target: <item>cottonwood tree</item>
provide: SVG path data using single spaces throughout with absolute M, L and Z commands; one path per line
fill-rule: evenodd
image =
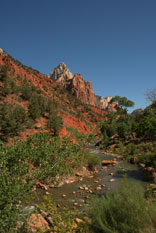
M 153 103 L 156 102 L 156 88 L 152 88 L 154 89 L 147 90 L 145 94 L 147 100 L 148 100 Z

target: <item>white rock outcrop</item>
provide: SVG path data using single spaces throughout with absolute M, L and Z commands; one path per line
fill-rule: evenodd
M 72 79 L 73 77 L 73 75 L 68 68 L 64 63 L 65 62 L 63 62 L 59 64 L 58 67 L 55 68 L 48 76 L 49 78 L 56 82 L 57 80 L 60 81 L 65 78 L 68 79 Z
M 108 96 L 105 98 L 101 96 L 96 95 L 96 99 L 97 101 L 98 107 L 102 109 L 106 109 L 108 106 L 112 98 L 112 96 Z
M 0 48 L 0 54 L 2 54 L 4 52 L 2 48 Z

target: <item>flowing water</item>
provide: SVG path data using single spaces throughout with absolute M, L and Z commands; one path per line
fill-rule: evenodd
M 96 194 L 100 196 L 104 194 L 108 190 L 112 191 L 119 188 L 122 180 L 126 178 L 129 183 L 134 182 L 142 183 L 140 184 L 145 185 L 148 183 L 142 181 L 141 169 L 135 165 L 131 164 L 126 161 L 122 159 L 117 159 L 117 166 L 108 166 L 107 168 L 100 166 L 98 168 L 98 173 L 96 173 L 92 176 L 86 177 L 75 182 L 70 184 L 66 184 L 61 187 L 48 190 L 49 194 L 56 203 L 63 207 L 84 209 L 84 207 L 88 204 L 90 197 Z M 101 160 L 111 160 L 114 158 L 108 155 L 104 155 L 101 150 L 97 149 L 91 144 L 87 149 L 92 153 L 97 155 Z M 45 193 L 46 192 L 42 190 L 38 190 L 36 193 L 36 199 L 38 202 Z M 80 190 L 83 186 L 87 190 Z M 97 190 L 97 187 L 101 187 L 100 190 Z

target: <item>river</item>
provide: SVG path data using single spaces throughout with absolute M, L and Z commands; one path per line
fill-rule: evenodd
M 66 184 L 58 188 L 55 188 L 48 190 L 50 197 L 61 207 L 67 207 L 72 209 L 77 208 L 83 210 L 86 205 L 88 204 L 90 197 L 96 194 L 100 196 L 104 194 L 108 190 L 112 191 L 119 188 L 122 180 L 125 179 L 130 183 L 133 182 L 137 182 L 145 186 L 148 183 L 142 181 L 141 170 L 138 166 L 128 163 L 127 161 L 120 158 L 121 159 L 117 159 L 117 163 L 118 162 L 116 166 L 109 166 L 106 168 L 100 165 L 98 168 L 98 172 L 92 176 L 80 178 L 78 181 L 70 184 Z M 101 160 L 109 160 L 114 158 L 108 155 L 104 155 L 102 150 L 97 149 L 94 145 L 90 145 L 87 149 L 92 153 L 97 155 Z M 46 192 L 43 190 L 38 190 L 35 194 L 35 200 L 40 203 L 41 198 Z

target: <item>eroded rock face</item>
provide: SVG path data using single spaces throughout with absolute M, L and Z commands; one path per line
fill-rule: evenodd
M 65 81 L 73 78 L 73 75 L 68 68 L 64 63 L 64 62 L 61 63 L 57 66 L 59 67 L 57 67 L 47 76 L 51 79 L 56 82 L 62 83 L 63 80 L 63 82 Z
M 106 110 L 115 112 L 116 110 L 116 105 L 118 105 L 114 102 L 111 103 L 112 98 L 113 98 L 112 96 L 108 96 L 104 98 L 104 97 L 96 95 L 97 104 L 99 108 L 104 109 Z
M 109 97 L 104 98 L 101 96 L 95 96 L 94 92 L 92 88 L 92 85 L 90 81 L 86 82 L 82 77 L 80 74 L 77 74 L 73 75 L 65 64 L 62 62 L 50 73 L 48 77 L 53 80 L 53 81 L 58 83 L 69 91 L 80 100 L 84 103 L 87 104 L 99 107 L 99 108 L 104 109 L 110 111 L 116 111 L 116 103 L 111 103 L 112 96 L 107 96 Z
M 72 92 L 72 94 L 82 101 L 83 103 L 88 104 L 95 106 L 97 106 L 97 103 L 95 95 L 93 91 L 92 86 L 90 81 L 86 82 L 82 77 L 80 74 L 75 74 L 73 77 L 73 75 L 64 63 L 60 63 L 58 67 L 53 70 L 48 77 L 52 79 L 54 81 L 58 83 L 62 86 L 64 87 L 68 90 Z
M 108 106 L 112 98 L 111 96 L 106 96 L 108 97 L 104 98 L 101 96 L 96 95 L 96 98 L 98 106 L 102 109 L 106 109 Z
M 2 48 L 0 48 L 0 54 L 2 54 L 4 52 Z
M 83 103 L 88 104 L 95 106 L 97 106 L 97 103 L 95 95 L 93 91 L 91 82 L 89 80 L 88 82 L 84 81 L 81 75 L 79 74 L 75 74 L 72 80 L 71 79 L 71 83 L 68 87 L 68 90 L 70 90 L 74 96 L 75 96 L 83 102 Z

